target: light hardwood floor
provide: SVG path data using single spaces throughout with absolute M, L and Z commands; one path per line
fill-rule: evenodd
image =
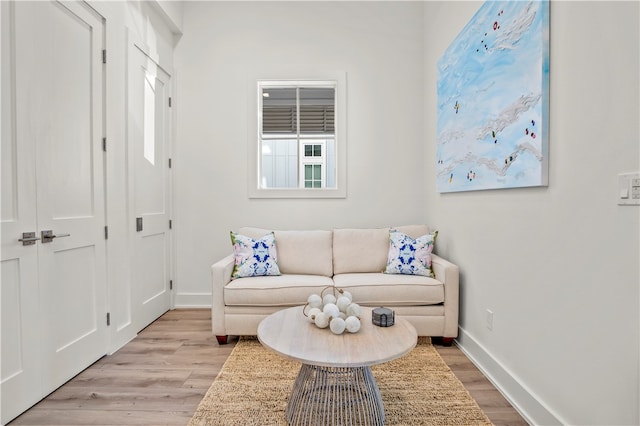
M 186 425 L 234 346 L 235 340 L 224 346 L 219 346 L 210 331 L 210 309 L 179 309 L 168 312 L 145 329 L 131 342 L 111 356 L 104 357 L 9 424 L 12 425 Z M 495 425 L 523 425 L 527 424 L 492 385 L 455 346 L 445 347 L 435 345 L 437 350 Z

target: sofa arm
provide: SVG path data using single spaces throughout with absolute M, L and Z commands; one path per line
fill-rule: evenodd
M 443 337 L 449 337 L 454 338 L 458 336 L 459 299 L 459 270 L 458 266 L 432 253 L 432 267 L 436 279 L 444 283 L 444 300 L 445 320 Z
M 212 329 L 213 334 L 217 336 L 224 336 L 228 333 L 226 332 L 225 315 L 224 287 L 231 281 L 231 275 L 233 271 L 234 263 L 234 255 L 231 254 L 215 263 L 211 266 L 212 280 L 212 311 L 211 315 Z

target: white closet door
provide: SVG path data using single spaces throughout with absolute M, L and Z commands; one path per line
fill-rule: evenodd
M 5 117 L 4 104 L 11 108 L 9 121 L 14 125 L 6 142 L 3 132 L 3 166 L 10 162 L 13 178 L 11 196 L 5 196 L 3 185 L 2 360 L 2 411 L 3 421 L 22 411 L 78 373 L 106 353 L 108 340 L 106 324 L 106 283 L 104 183 L 102 141 L 103 70 L 102 55 L 104 30 L 102 20 L 80 2 L 17 2 L 10 5 L 14 9 L 12 46 L 9 61 L 12 72 L 13 106 L 3 98 L 3 126 Z M 15 377 L 38 375 L 40 381 L 32 380 L 26 398 L 13 393 Z M 34 230 L 40 239 L 33 246 L 21 246 L 14 234 Z M 21 328 L 10 333 L 13 345 L 4 344 L 8 321 L 19 323 Z M 5 295 L 10 295 L 14 302 L 8 301 L 8 315 L 5 319 Z M 5 371 L 4 361 L 7 354 L 12 361 L 11 366 Z M 15 153 L 10 160 L 4 157 L 5 150 Z M 5 249 L 16 254 L 5 257 Z M 16 228 L 5 234 L 9 226 Z M 6 55 L 3 49 L 3 70 Z
M 23 76 L 16 75 L 15 60 L 16 51 L 14 41 L 14 3 L 0 2 L 2 25 L 1 66 L 2 87 L 1 106 L 2 111 L 1 136 L 1 240 L 1 322 L 1 424 L 5 423 L 36 402 L 43 396 L 41 381 L 42 366 L 39 360 L 42 349 L 40 342 L 40 326 L 38 304 L 39 299 L 37 241 L 24 245 L 18 241 L 26 231 L 37 235 L 36 209 L 35 140 L 24 133 L 30 131 L 28 123 L 30 116 L 26 99 L 16 97 L 15 82 Z
M 37 89 L 41 111 L 36 115 L 43 118 L 36 141 L 38 149 L 36 166 L 38 203 L 38 226 L 41 232 L 50 231 L 58 237 L 49 242 L 43 237 L 39 244 L 40 282 L 42 303 L 43 329 L 47 330 L 44 350 L 50 354 L 50 370 L 45 379 L 45 388 L 54 389 L 107 352 L 105 225 L 103 157 L 102 145 L 103 129 L 103 72 L 102 55 L 104 31 L 102 21 L 79 3 L 49 3 L 38 8 L 46 10 L 34 24 L 35 42 L 32 50 L 38 51 L 36 76 L 30 84 Z
M 129 87 L 129 150 L 131 161 L 130 175 L 132 180 L 132 214 L 135 219 L 133 278 L 133 319 L 136 330 L 142 329 L 170 309 L 171 299 L 170 284 L 170 250 L 171 244 L 169 222 L 170 218 L 169 205 L 169 148 L 170 126 L 169 101 L 170 93 L 170 76 L 141 50 L 131 44 L 129 53 L 130 67 L 128 83 Z

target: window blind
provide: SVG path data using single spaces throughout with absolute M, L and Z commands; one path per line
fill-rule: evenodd
M 300 134 L 335 134 L 335 109 L 333 105 L 300 105 Z M 295 134 L 297 133 L 298 118 L 296 113 L 297 109 L 295 105 L 289 106 L 271 106 L 263 105 L 262 125 L 264 134 L 272 133 Z

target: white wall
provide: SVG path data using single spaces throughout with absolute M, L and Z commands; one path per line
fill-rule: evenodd
M 534 424 L 639 424 L 639 414 L 639 238 L 640 208 L 616 205 L 617 173 L 640 170 L 639 131 L 639 17 L 639 2 L 556 2 L 550 4 L 550 122 L 549 187 L 545 188 L 438 194 L 432 167 L 436 162 L 436 61 L 480 6 L 479 2 L 426 2 L 425 9 L 425 136 L 428 146 L 424 153 L 428 220 L 439 228 L 438 251 L 461 266 L 461 346 L 475 359 Z M 492 332 L 485 325 L 486 308 L 495 312 Z
M 533 424 L 640 424 L 639 390 L 640 208 L 616 206 L 616 174 L 640 169 L 639 132 L 639 2 L 552 2 L 551 11 L 550 187 L 448 194 L 437 194 L 434 171 L 436 146 L 436 61 L 479 7 L 482 2 L 189 2 L 184 5 L 183 32 L 174 54 L 177 77 L 177 136 L 174 148 L 177 306 L 210 305 L 209 264 L 230 252 L 228 231 L 246 225 L 279 229 L 380 226 L 423 221 L 440 230 L 437 251 L 461 266 L 461 347 L 479 364 Z M 292 67 L 319 66 L 348 73 L 348 196 L 343 200 L 260 200 L 247 198 L 248 76 L 258 68 L 282 65 L 283 73 Z M 485 327 L 485 309 L 495 312 L 492 332 Z
M 330 229 L 336 227 L 370 227 L 425 222 L 423 119 L 423 3 L 414 2 L 189 2 L 184 5 L 183 34 L 175 50 L 175 68 L 177 72 L 177 137 L 174 149 L 177 306 L 210 306 L 210 265 L 231 252 L 229 232 L 243 226 L 257 226 L 275 229 Z M 248 199 L 247 145 L 249 76 L 263 69 L 281 69 L 284 75 L 300 68 L 333 70 L 347 74 L 347 197 L 343 199 L 299 200 Z
M 178 35 L 182 33 L 183 17 L 183 2 L 180 0 L 155 0 L 149 4 L 156 9 L 158 13 L 166 23 L 168 27 L 174 34 Z

